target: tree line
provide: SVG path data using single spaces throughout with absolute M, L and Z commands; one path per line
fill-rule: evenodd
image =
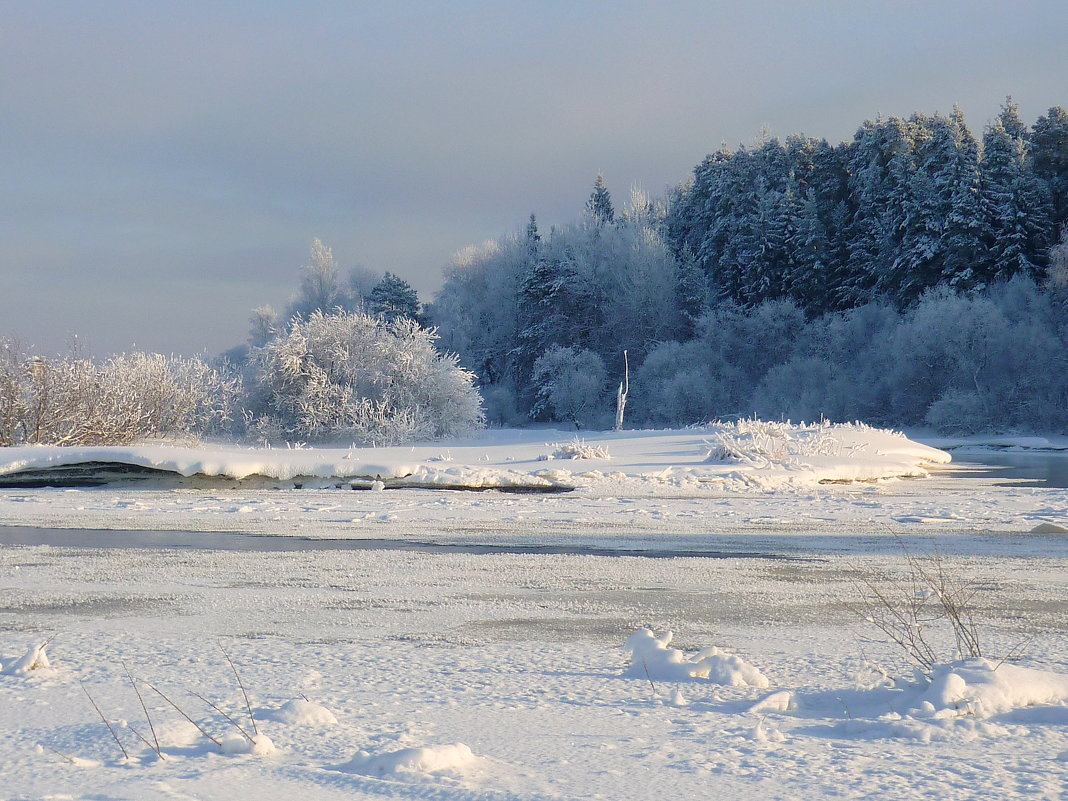
M 858 417 L 892 425 L 930 424 L 960 431 L 994 427 L 1062 427 L 1066 380 L 1063 271 L 1065 245 L 1059 235 L 1068 220 L 1068 112 L 1055 106 L 1028 128 L 1010 99 L 979 138 L 968 129 L 961 112 L 866 121 L 850 141 L 835 145 L 798 135 L 714 153 L 695 168 L 692 179 L 655 199 L 635 190 L 619 210 L 600 175 L 579 219 L 543 232 L 534 214 L 521 231 L 457 254 L 427 315 L 463 365 L 476 372 L 490 419 L 503 424 L 543 418 L 591 426 L 606 424 L 626 349 L 637 368 L 629 420 L 635 424 L 684 424 L 726 415 L 759 413 L 774 417 Z

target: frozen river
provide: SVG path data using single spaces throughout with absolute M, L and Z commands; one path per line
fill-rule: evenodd
M 1068 535 L 1047 527 L 1068 524 L 1068 493 L 1058 483 L 1057 461 L 995 453 L 998 463 L 971 468 L 972 453 L 926 479 L 743 493 L 706 489 L 678 494 L 604 491 L 538 496 L 434 491 L 37 489 L 0 491 L 0 663 L 10 667 L 26 649 L 49 638 L 52 667 L 29 675 L 0 675 L 0 792 L 16 799 L 234 799 L 525 801 L 602 798 L 624 801 L 716 795 L 768 799 L 1061 799 L 1068 788 L 1068 696 L 1057 695 L 1068 674 Z M 997 678 L 1019 668 L 1050 692 L 988 711 L 916 685 L 904 654 L 865 621 L 866 580 L 898 593 L 893 577 L 908 575 L 907 549 L 967 587 L 981 637 Z M 249 708 L 275 749 L 265 756 L 220 753 L 156 694 L 145 698 L 166 759 L 160 760 L 131 731 L 151 736 L 126 672 L 159 688 L 218 736 L 233 729 L 190 693 L 217 702 L 243 725 L 250 717 L 220 646 L 233 658 L 250 696 Z M 700 651 L 723 666 L 758 668 L 768 686 L 627 674 L 626 639 L 641 627 L 673 632 L 683 660 Z M 82 687 L 97 701 L 132 755 L 123 759 Z M 953 658 L 952 637 L 936 626 L 929 637 L 947 661 Z M 420 769 L 386 770 L 414 753 L 439 759 Z M 332 714 L 296 717 L 282 712 L 300 701 Z

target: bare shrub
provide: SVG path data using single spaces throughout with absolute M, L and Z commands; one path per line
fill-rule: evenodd
M 950 572 L 939 554 L 919 556 L 906 552 L 904 574 L 890 574 L 872 571 L 856 571 L 852 580 L 859 600 L 852 606 L 860 617 L 883 633 L 889 642 L 897 646 L 925 673 L 930 673 L 936 665 L 943 662 L 983 656 L 979 628 L 974 617 L 974 599 L 978 589 Z M 954 644 L 952 654 L 945 654 L 941 649 L 947 630 Z

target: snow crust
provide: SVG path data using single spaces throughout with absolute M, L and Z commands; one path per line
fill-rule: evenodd
M 843 609 L 854 558 L 821 551 L 818 559 L 668 559 L 550 554 L 427 554 L 390 551 L 272 552 L 12 546 L 0 549 L 2 661 L 8 665 L 56 631 L 51 670 L 0 676 L 0 780 L 11 798 L 77 797 L 281 801 L 294 798 L 510 799 L 591 798 L 648 801 L 650 775 L 666 798 L 700 798 L 712 783 L 731 797 L 801 799 L 890 797 L 905 800 L 994 797 L 1014 801 L 1061 797 L 1068 776 L 1068 667 L 1063 648 L 1067 554 L 1019 557 L 1016 538 L 986 535 L 990 550 L 982 555 L 944 554 L 944 567 L 966 582 L 992 588 L 978 595 L 985 642 L 993 654 L 1019 653 L 1019 661 L 977 660 L 938 665 L 929 677 L 914 675 L 887 644 L 858 638 L 858 621 Z M 226 745 L 220 749 L 153 692 L 145 696 L 165 758 L 161 761 L 131 730 L 151 736 L 120 660 L 158 687 Z M 253 745 L 188 691 L 200 692 L 245 725 L 244 699 L 213 639 L 222 640 L 252 698 L 260 734 Z M 620 649 L 633 618 L 657 623 L 631 639 L 631 654 L 644 653 L 656 688 Z M 125 760 L 81 688 L 89 690 L 131 755 Z M 902 569 L 901 557 L 873 551 L 863 556 L 876 570 Z M 717 651 L 678 647 L 665 633 L 670 623 L 691 643 L 721 642 Z M 1017 650 L 1022 628 L 1043 633 Z M 551 498 L 526 496 L 508 503 L 536 505 Z M 297 688 L 316 701 L 294 701 Z
M 265 756 L 273 754 L 276 750 L 274 743 L 266 734 L 252 735 L 251 740 L 243 736 L 237 735 L 228 736 L 222 740 L 220 749 L 223 754 L 232 755 L 242 755 Z

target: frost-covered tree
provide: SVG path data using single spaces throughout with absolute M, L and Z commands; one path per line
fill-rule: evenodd
M 1060 237 L 1057 245 L 1051 249 L 1048 270 L 1048 282 L 1055 291 L 1062 293 L 1068 291 L 1068 226 L 1061 229 Z
M 1031 134 L 1030 141 L 1033 168 L 1035 175 L 1046 183 L 1053 202 L 1053 224 L 1058 227 L 1064 226 L 1068 221 L 1068 111 L 1061 107 L 1053 107 L 1036 121 Z
M 309 440 L 344 440 L 378 444 L 390 444 L 423 439 L 435 439 L 465 435 L 483 425 L 480 396 L 474 386 L 474 374 L 459 367 L 455 355 L 439 353 L 435 347 L 436 334 L 405 318 L 391 324 L 368 314 L 315 311 L 308 319 L 295 318 L 286 330 L 251 355 L 261 390 L 255 407 L 251 411 L 254 427 L 263 432 Z
M 342 298 L 339 270 L 332 251 L 318 239 L 314 239 L 311 246 L 309 263 L 299 268 L 300 282 L 298 293 L 288 310 L 288 316 L 300 315 L 307 316 L 317 310 L 328 311 L 340 305 Z
M 553 346 L 534 363 L 533 379 L 537 387 L 536 400 L 532 412 L 533 416 L 560 421 L 567 421 L 579 429 L 601 421 L 606 413 L 606 371 L 604 361 L 595 352 L 568 347 Z
M 1026 141 L 1004 125 L 1000 116 L 984 135 L 981 199 L 983 207 L 985 252 L 982 261 L 983 277 L 987 283 L 999 280 L 1006 280 L 1018 274 L 1037 279 L 1045 265 L 1046 253 L 1053 240 L 1052 213 L 1046 186 L 1029 170 L 1029 159 Z
M 115 356 L 97 363 L 74 351 L 55 358 L 28 355 L 13 340 L 0 340 L 0 445 L 37 444 L 70 445 L 120 445 L 155 436 L 218 434 L 229 422 L 240 395 L 238 379 L 195 358 L 172 357 L 138 352 Z
M 261 305 L 252 310 L 249 321 L 249 347 L 260 347 L 276 335 L 279 323 L 278 314 L 270 305 Z
M 347 303 L 342 306 L 349 311 L 358 311 L 366 309 L 368 299 L 372 291 L 383 279 L 383 275 L 377 271 L 362 265 L 357 265 L 349 270 L 347 276 Z

